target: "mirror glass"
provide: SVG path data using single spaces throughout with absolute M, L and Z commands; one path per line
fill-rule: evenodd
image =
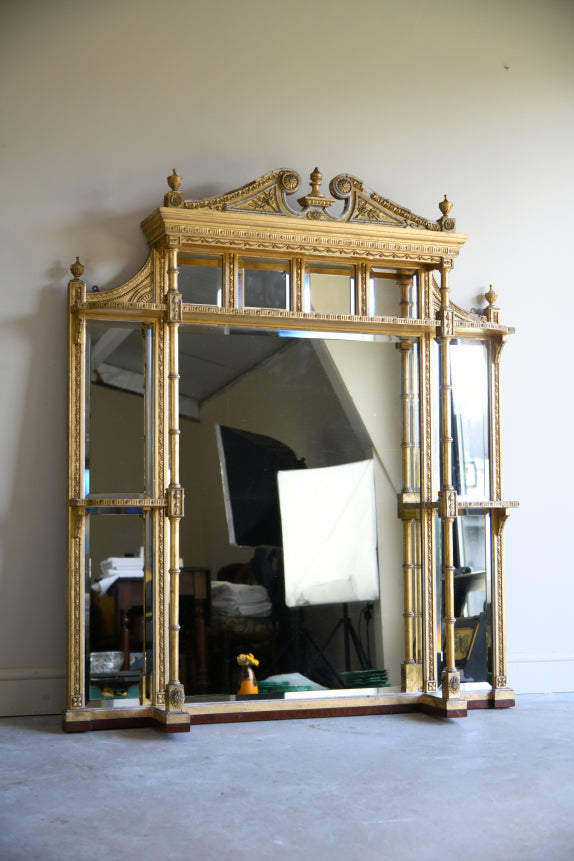
M 381 267 L 372 267 L 370 273 L 370 292 L 369 299 L 370 313 L 374 316 L 394 316 L 417 317 L 417 276 L 413 275 L 407 294 L 409 306 L 407 313 L 401 313 L 402 288 L 399 279 L 399 272 L 395 269 L 388 269 Z
M 328 314 L 353 314 L 355 309 L 354 282 L 354 266 L 331 263 L 325 263 L 321 265 L 309 265 L 306 272 L 305 282 L 304 311 Z
M 153 548 L 151 514 L 142 515 L 139 508 L 89 505 L 94 498 L 142 497 L 144 493 L 152 494 L 153 432 L 153 328 L 140 325 L 120 325 L 89 321 L 87 325 L 86 460 L 85 476 L 86 516 L 85 602 L 86 642 L 86 699 L 109 707 L 125 705 L 126 700 L 149 696 L 153 650 L 152 552 Z
M 455 564 L 454 583 L 455 647 L 456 667 L 460 670 L 461 683 L 491 683 L 490 673 L 492 639 L 491 635 L 492 613 L 490 559 L 490 516 L 482 514 L 462 514 L 455 520 L 454 541 L 454 560 Z M 444 617 L 443 577 L 441 573 L 441 612 Z M 441 634 L 444 639 L 444 623 Z
M 181 675 L 189 698 L 234 697 L 239 689 L 237 655 L 252 652 L 258 661 L 259 696 L 313 696 L 328 688 L 351 696 L 358 688 L 399 687 L 404 656 L 402 524 L 397 515 L 397 495 L 402 487 L 401 355 L 396 343 L 388 336 L 321 335 L 292 331 L 277 332 L 180 327 L 180 445 L 181 481 L 186 491 L 185 516 L 181 523 L 180 546 L 184 565 L 180 583 Z M 418 434 L 413 435 L 411 460 L 418 465 Z M 412 423 L 417 425 L 417 398 L 412 399 Z
M 490 487 L 488 370 L 488 346 L 483 342 L 467 339 L 454 339 L 450 346 L 452 397 L 452 447 L 453 483 L 459 496 L 460 516 L 455 520 L 453 548 L 454 558 L 455 641 L 456 665 L 460 672 L 462 683 L 490 683 L 492 611 L 490 563 L 490 516 L 480 511 L 465 511 L 464 503 L 488 500 Z M 441 618 L 444 614 L 443 569 L 437 567 L 439 581 L 437 593 L 440 597 Z M 441 622 L 439 664 L 439 674 L 444 661 L 444 623 Z M 440 531 L 440 520 L 436 526 Z
M 239 307 L 252 308 L 266 308 L 284 310 L 289 308 L 289 261 L 241 258 L 239 258 L 238 302 Z
M 143 493 L 146 482 L 145 432 L 146 426 L 146 389 L 149 398 L 152 383 L 150 369 L 151 365 L 152 331 L 139 325 L 120 325 L 88 321 L 87 332 L 86 454 L 85 487 L 86 494 L 135 495 Z
M 193 304 L 221 306 L 222 302 L 222 257 L 215 255 L 193 255 L 182 253 L 178 255 L 178 288 L 181 293 L 183 302 Z
M 488 359 L 487 346 L 483 341 L 455 340 L 450 345 L 451 366 L 453 435 L 453 483 L 461 499 L 472 501 L 485 500 L 489 498 L 489 441 L 488 418 Z
M 151 554 L 151 523 L 149 514 L 142 518 L 135 509 L 113 507 L 108 509 L 88 508 L 86 535 L 86 620 L 86 700 L 93 705 L 109 707 L 125 706 L 126 702 L 143 699 L 149 691 L 153 651 L 152 561 Z

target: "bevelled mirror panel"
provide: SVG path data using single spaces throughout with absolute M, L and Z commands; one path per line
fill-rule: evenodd
M 86 618 L 85 622 L 86 642 L 86 700 L 104 707 L 124 706 L 128 701 L 139 701 L 149 684 L 153 652 L 152 625 L 153 613 L 151 538 L 151 526 L 148 514 L 144 519 L 133 509 L 110 508 L 108 514 L 92 509 L 86 526 Z
M 453 460 L 453 483 L 462 500 L 481 501 L 488 499 L 490 490 L 488 363 L 488 347 L 483 341 L 453 340 L 450 349 L 452 396 Z
M 91 321 L 87 323 L 88 357 L 86 405 L 86 444 L 85 493 L 134 495 L 143 493 L 145 488 L 145 442 L 146 378 L 149 404 L 149 385 L 152 338 L 151 330 L 138 325 L 112 325 Z
M 305 284 L 304 310 L 326 314 L 337 314 L 347 315 L 355 312 L 355 297 L 354 293 L 355 271 L 353 266 L 325 263 L 326 264 L 308 266 L 306 273 Z
M 372 267 L 370 271 L 369 286 L 369 312 L 372 316 L 417 317 L 417 276 L 395 270 L 382 267 Z
M 184 303 L 212 306 L 222 306 L 222 258 L 214 255 L 209 256 L 194 255 L 179 253 L 178 258 L 178 287 Z
M 280 310 L 287 310 L 289 306 L 290 267 L 289 262 L 272 259 L 252 258 L 240 258 L 238 273 L 238 288 L 239 306 L 246 308 L 264 308 Z
M 482 513 L 460 514 L 454 522 L 454 605 L 455 627 L 455 664 L 460 673 L 462 683 L 491 683 L 490 668 L 492 664 L 492 613 L 490 543 L 491 539 L 490 516 Z M 439 567 L 439 588 L 441 619 L 445 615 L 444 592 L 444 575 Z M 439 678 L 444 659 L 443 645 L 439 655 Z M 441 640 L 444 644 L 444 620 L 441 625 Z

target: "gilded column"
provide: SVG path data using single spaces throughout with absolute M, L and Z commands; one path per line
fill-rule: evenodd
M 173 248 L 170 242 L 168 249 L 168 275 L 167 312 L 168 350 L 169 368 L 168 372 L 169 462 L 170 483 L 168 489 L 169 553 L 169 678 L 166 688 L 166 709 L 170 712 L 182 711 L 184 703 L 184 689 L 179 680 L 179 558 L 179 531 L 180 521 L 183 516 L 183 489 L 179 482 L 179 368 L 178 341 L 179 325 L 182 319 L 182 302 L 177 283 L 177 244 Z
M 85 705 L 85 628 L 84 624 L 85 588 L 85 518 L 83 506 L 76 505 L 84 496 L 85 437 L 86 345 L 86 333 L 85 320 L 80 309 L 86 299 L 86 284 L 80 278 L 85 269 L 77 257 L 76 262 L 69 267 L 74 278 L 69 282 L 69 356 L 68 363 L 69 385 L 68 407 L 69 415 L 68 468 L 68 574 L 67 605 L 68 627 L 67 654 L 67 709 L 82 709 Z
M 493 650 L 492 683 L 494 690 L 507 688 L 506 641 L 504 610 L 505 603 L 504 596 L 505 587 L 504 578 L 504 553 L 503 532 L 509 512 L 508 507 L 492 509 L 491 516 L 492 601 L 493 618 L 492 622 Z M 504 335 L 496 339 L 491 339 L 489 344 L 490 390 L 490 463 L 491 497 L 494 502 L 501 502 L 503 497 L 502 476 L 502 428 L 500 371 L 502 351 L 505 343 Z M 495 303 L 497 296 L 491 284 L 486 297 L 488 303 L 486 315 L 489 322 L 500 323 L 500 312 Z
M 449 304 L 448 265 L 443 265 L 441 272 L 441 327 L 439 340 L 440 360 L 440 437 L 441 459 L 441 485 L 439 493 L 439 515 L 442 525 L 443 581 L 444 605 L 444 646 L 445 664 L 442 674 L 442 699 L 451 699 L 460 697 L 460 675 L 455 666 L 454 567 L 454 525 L 457 514 L 457 495 L 452 483 L 452 427 L 450 361 L 450 342 L 454 334 L 454 313 Z
M 291 312 L 299 313 L 303 311 L 304 281 L 304 258 L 300 257 L 296 257 L 291 260 L 290 306 Z
M 224 308 L 233 308 L 237 307 L 237 276 L 239 259 L 237 253 L 227 253 L 224 258 L 223 283 L 223 295 L 222 304 Z
M 421 436 L 421 497 L 419 529 L 420 560 L 422 571 L 422 580 L 421 584 L 423 687 L 423 692 L 434 694 L 438 690 L 436 659 L 437 650 L 436 639 L 435 609 L 436 601 L 435 597 L 436 567 L 434 550 L 434 521 L 432 469 L 433 454 L 432 441 L 432 357 L 434 338 L 432 333 L 427 333 L 419 341 L 420 416 Z M 429 316 L 430 288 L 428 275 L 425 273 L 419 280 L 419 288 L 424 295 L 420 296 L 419 307 L 425 309 L 425 316 Z
M 412 432 L 413 410 L 413 389 L 412 368 L 413 346 L 411 340 L 405 339 L 400 342 L 402 418 L 402 473 L 403 487 L 402 492 L 403 504 L 401 514 L 403 521 L 403 582 L 404 604 L 404 651 L 405 657 L 401 674 L 403 691 L 412 691 L 419 690 L 421 682 L 420 666 L 415 663 L 415 594 L 413 553 L 415 530 L 415 513 L 413 509 L 413 445 Z M 404 273 L 400 278 L 401 293 L 400 310 L 401 317 L 409 317 L 411 308 L 410 291 L 412 276 Z

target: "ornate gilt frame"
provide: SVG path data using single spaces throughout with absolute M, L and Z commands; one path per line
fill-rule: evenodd
M 331 198 L 320 191 L 322 177 L 316 167 L 311 176 L 311 191 L 299 198 L 300 211 L 293 210 L 287 199 L 301 188 L 300 176 L 292 170 L 277 170 L 220 197 L 187 202 L 180 190 L 181 180 L 174 169 L 163 205 L 141 223 L 151 250 L 142 270 L 122 285 L 100 292 L 88 292 L 79 258 L 72 266 L 69 287 L 68 642 L 68 694 L 63 720 L 65 730 L 75 731 L 115 725 L 156 724 L 171 732 L 188 730 L 191 723 L 279 717 L 423 710 L 446 716 L 463 716 L 469 707 L 513 706 L 515 694 L 507 687 L 504 600 L 503 527 L 513 503 L 503 500 L 500 380 L 500 356 L 510 328 L 502 324 L 492 288 L 486 296 L 488 304 L 482 314 L 463 311 L 450 300 L 449 274 L 466 236 L 457 232 L 446 195 L 439 205 L 442 216 L 432 222 L 365 188 L 361 181 L 345 173 L 330 182 Z M 393 334 L 401 337 L 403 409 L 408 411 L 411 392 L 408 353 L 414 339 L 418 344 L 420 423 L 420 497 L 412 495 L 409 456 L 403 455 L 403 492 L 399 495 L 398 511 L 403 523 L 405 586 L 405 653 L 401 694 L 359 696 L 344 700 L 333 697 L 285 702 L 254 702 L 186 707 L 178 672 L 179 525 L 183 514 L 183 489 L 179 483 L 178 334 L 181 323 L 228 326 Z M 89 498 L 90 507 L 124 505 L 152 515 L 154 539 L 154 648 L 153 684 L 137 708 L 93 709 L 86 705 L 84 693 L 84 557 L 86 497 L 83 492 L 86 324 L 88 320 L 127 320 L 151 325 L 155 330 L 154 445 L 157 454 L 149 494 L 141 498 Z M 453 525 L 457 514 L 477 509 L 492 514 L 493 682 L 490 692 L 463 693 L 454 660 L 453 559 Z M 491 498 L 485 503 L 460 505 L 452 481 L 450 410 L 449 345 L 454 337 L 479 338 L 488 341 L 490 365 L 490 438 Z M 290 310 L 238 308 L 237 283 L 238 258 L 241 253 L 287 256 L 291 269 Z M 326 259 L 349 262 L 355 266 L 355 314 L 321 314 L 304 310 L 303 289 L 306 262 Z M 188 250 L 224 254 L 223 298 L 221 306 L 184 304 L 178 288 L 178 252 Z M 401 275 L 402 294 L 400 317 L 371 316 L 366 289 L 372 265 L 394 267 Z M 446 665 L 440 694 L 436 658 L 435 541 L 437 511 L 441 522 L 445 587 Z M 440 493 L 433 499 L 432 468 L 432 405 L 431 354 L 436 338 L 440 354 Z M 415 273 L 418 277 L 418 316 L 409 309 L 408 288 Z M 412 571 L 422 572 L 420 593 L 412 589 Z M 342 211 L 335 217 L 327 212 L 336 201 Z M 407 452 L 411 441 L 404 430 L 403 452 Z

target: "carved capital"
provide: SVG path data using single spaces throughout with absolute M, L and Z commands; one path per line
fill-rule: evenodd
M 454 337 L 454 311 L 450 308 L 441 308 L 441 337 Z
M 184 515 L 184 489 L 179 485 L 171 485 L 168 489 L 168 517 L 171 519 L 181 519 Z
M 458 515 L 458 503 L 457 494 L 454 489 L 440 491 L 438 495 L 438 509 L 439 517 L 444 520 L 449 519 L 455 519 Z
M 181 323 L 183 318 L 182 298 L 180 292 L 170 291 L 167 294 L 167 319 L 169 323 Z

